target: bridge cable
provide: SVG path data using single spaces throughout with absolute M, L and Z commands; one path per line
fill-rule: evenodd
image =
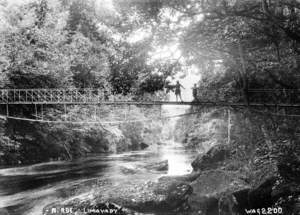
M 41 123 L 58 124 L 104 124 L 122 124 L 140 122 L 144 122 L 158 120 L 156 119 L 139 119 L 135 120 L 119 121 L 78 121 L 65 121 L 61 120 L 59 121 L 47 120 L 33 119 L 17 117 L 10 116 L 6 116 L 2 115 L 4 116 L 0 116 L 2 118 L 24 121 L 35 122 Z M 189 115 L 199 114 L 201 112 L 193 112 L 191 113 L 187 113 L 169 116 L 161 117 L 158 118 L 160 119 L 166 119 L 177 118 Z
M 144 122 L 156 120 L 158 119 L 138 119 L 122 121 L 121 120 L 115 121 L 67 121 L 61 120 L 59 121 L 47 120 L 33 119 L 17 117 L 10 116 L 0 115 L 0 118 L 5 119 L 11 119 L 16 120 L 33 122 L 55 124 L 100 124 L 102 125 L 106 124 L 110 125 L 113 124 L 122 124 L 140 122 Z M 255 109 L 250 109 L 251 111 L 266 115 L 268 115 L 280 117 L 287 117 L 300 118 L 300 115 L 295 115 L 272 113 Z M 193 115 L 201 113 L 201 111 L 195 111 L 197 112 L 193 112 L 175 115 L 162 117 L 159 117 L 160 120 L 166 119 L 177 118 L 190 115 Z

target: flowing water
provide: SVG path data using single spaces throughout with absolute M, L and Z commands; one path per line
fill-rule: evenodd
M 184 149 L 181 145 L 173 142 L 168 142 L 159 146 L 150 148 L 144 151 L 136 151 L 111 155 L 97 155 L 86 158 L 68 162 L 64 161 L 52 162 L 14 168 L 0 169 L 0 207 L 3 211 L 0 208 L 0 213 L 14 215 L 37 215 L 42 214 L 42 210 L 44 206 L 60 199 L 69 198 L 73 196 L 87 195 L 91 192 L 93 187 L 100 187 L 101 191 L 101 185 L 108 182 L 112 184 L 125 183 L 132 180 L 143 181 L 154 181 L 164 175 L 181 175 L 189 173 L 192 169 L 190 164 L 196 153 L 193 151 Z M 145 165 L 155 163 L 164 160 L 168 160 L 169 164 L 169 168 L 167 172 L 143 171 L 132 174 L 131 171 L 134 171 Z
M 182 175 L 190 173 L 192 170 L 191 163 L 198 152 L 185 149 L 182 145 L 171 140 L 158 145 L 150 146 L 147 150 L 122 153 L 109 155 L 105 154 L 89 156 L 89 157 L 71 161 L 62 161 L 43 163 L 34 165 L 11 168 L 0 169 L 0 215 L 38 215 L 42 214 L 43 208 L 51 203 L 66 199 L 75 198 L 87 199 L 95 192 L 100 192 L 105 189 L 122 184 L 132 184 L 133 181 L 137 183 L 142 183 L 150 181 L 156 181 L 159 177 L 167 175 Z M 169 171 L 162 172 L 149 170 L 144 166 L 168 159 Z M 168 124 L 164 126 L 164 130 L 162 133 L 162 139 L 172 138 L 177 119 L 171 119 Z M 172 115 L 182 114 L 190 107 L 167 106 L 162 109 Z

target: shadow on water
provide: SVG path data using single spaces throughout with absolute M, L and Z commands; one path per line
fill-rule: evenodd
M 40 214 L 44 206 L 58 200 L 91 193 L 94 187 L 100 188 L 109 184 L 113 185 L 123 183 L 128 183 L 134 180 L 143 182 L 151 180 L 155 180 L 163 175 L 182 175 L 191 171 L 190 164 L 196 152 L 187 150 L 178 144 L 172 142 L 161 146 L 143 151 L 136 151 L 119 154 L 109 155 L 96 155 L 88 158 L 65 162 L 61 161 L 55 162 L 43 163 L 35 165 L 15 168 L 0 169 L 0 207 L 8 210 L 9 214 L 21 215 Z M 157 161 L 168 160 L 169 168 L 168 172 L 162 172 L 150 171 L 146 169 L 140 169 L 140 167 L 157 162 Z

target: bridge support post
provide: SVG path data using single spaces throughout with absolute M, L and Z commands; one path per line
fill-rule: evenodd
M 160 105 L 159 107 L 160 111 L 159 109 L 160 113 L 160 119 L 162 119 L 162 105 Z
M 41 117 L 42 121 L 44 117 L 43 110 L 43 104 L 41 104 Z
M 37 104 L 34 104 L 35 108 L 35 116 L 37 120 L 38 116 Z
M 230 144 L 231 140 L 231 112 L 229 108 L 227 111 L 227 118 L 228 116 L 227 123 L 227 144 Z
M 64 105 L 64 116 L 66 122 L 67 120 L 67 108 L 65 103 Z
M 6 107 L 6 114 L 8 118 L 9 115 L 9 107 L 7 102 Z
M 131 105 L 129 103 L 128 108 L 128 115 L 130 115 L 131 109 Z
M 125 109 L 124 112 L 124 120 L 127 121 L 127 113 Z
M 94 120 L 97 121 L 97 105 L 95 105 L 94 108 Z

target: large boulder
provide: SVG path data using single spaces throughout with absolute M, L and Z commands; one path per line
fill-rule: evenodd
M 271 194 L 274 186 L 278 178 L 278 171 L 277 167 L 275 163 L 258 163 L 258 158 L 255 164 L 257 165 L 256 170 L 253 170 L 251 178 L 250 177 L 251 183 L 251 189 L 249 192 L 248 196 L 249 204 L 251 208 L 264 208 L 272 206 L 275 200 L 272 196 Z
M 251 208 L 264 208 L 271 207 L 275 201 L 271 194 L 272 193 L 272 189 L 274 186 L 277 178 L 275 177 L 270 177 L 266 179 L 265 179 L 259 186 L 253 187 L 250 191 L 248 195 L 249 204 Z
M 143 150 L 149 147 L 149 145 L 143 142 L 141 142 L 140 145 L 141 150 Z
M 218 144 L 218 145 L 213 146 L 208 152 L 204 154 L 200 154 L 192 163 L 192 168 L 193 166 L 194 171 L 202 171 L 207 170 L 216 169 L 219 167 L 224 166 L 226 160 L 230 158 L 230 147 L 227 145 L 222 144 Z
M 3 215 L 9 215 L 9 212 L 5 209 L 1 209 L 0 207 L 0 214 Z
M 275 186 L 272 191 L 271 194 L 272 199 L 276 200 L 275 204 L 272 205 L 277 205 L 281 207 L 285 214 L 300 214 L 300 183 L 298 182 L 290 182 L 288 183 L 282 183 Z
M 250 187 L 247 183 L 239 178 L 240 173 L 221 170 L 209 170 L 207 171 L 203 171 L 199 177 L 193 182 L 191 184 L 193 192 L 189 199 L 189 204 L 193 213 L 212 215 L 219 215 L 219 211 L 222 214 L 229 214 L 235 211 L 241 211 L 240 207 L 244 206 L 247 197 L 247 193 Z M 246 195 L 239 195 L 243 193 Z
M 300 204 L 299 200 L 300 194 L 300 186 L 298 180 L 290 180 L 284 179 L 280 173 L 282 173 L 278 167 L 278 164 L 270 163 L 272 164 L 265 165 L 258 170 L 253 173 L 252 185 L 252 189 L 248 192 L 248 199 L 250 208 L 263 208 L 274 207 L 274 205 L 281 207 L 285 214 L 299 214 L 300 208 Z

